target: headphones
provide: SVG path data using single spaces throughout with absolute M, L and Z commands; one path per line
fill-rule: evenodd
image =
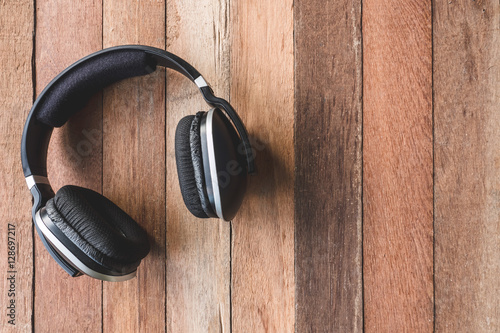
M 201 74 L 188 63 L 175 55 L 161 49 L 138 45 L 129 45 L 109 48 L 94 53 L 74 63 L 53 79 L 37 98 L 28 116 L 22 136 L 21 157 L 24 176 L 33 198 L 32 217 L 37 231 L 45 247 L 61 267 L 73 277 L 85 274 L 98 279 L 109 281 L 123 281 L 133 278 L 141 261 L 149 252 L 150 248 L 147 234 L 132 218 L 111 201 L 95 191 L 67 184 L 54 194 L 47 177 L 47 151 L 53 128 L 63 126 L 75 112 L 83 108 L 93 94 L 107 86 L 124 79 L 149 74 L 155 71 L 157 66 L 169 68 L 181 73 L 197 85 L 205 100 L 213 109 L 182 118 L 178 124 L 175 135 L 175 155 L 180 188 L 185 205 L 194 216 L 201 218 L 215 217 L 228 221 L 234 218 L 242 202 L 246 188 L 247 176 L 255 171 L 253 154 L 245 127 L 231 105 L 223 99 L 216 97 Z

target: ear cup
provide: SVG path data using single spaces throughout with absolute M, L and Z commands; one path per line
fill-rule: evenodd
M 100 194 L 91 190 L 75 186 L 63 186 L 53 198 L 47 201 L 46 208 L 47 213 L 54 224 L 74 243 L 87 255 L 95 261 L 107 268 L 117 272 L 132 271 L 139 265 L 141 259 L 149 253 L 150 247 L 146 232 L 128 215 L 111 201 Z
M 194 116 L 187 116 L 181 119 L 176 129 L 175 140 L 175 155 L 180 188 L 184 202 L 189 211 L 195 216 L 201 218 L 206 218 L 215 216 L 205 191 L 202 156 L 199 129 L 199 125 L 203 113 L 201 112 Z
M 217 217 L 217 216 L 213 209 L 208 196 L 204 173 L 206 169 L 204 168 L 203 161 L 203 157 L 201 137 L 201 133 L 200 133 L 202 118 L 205 116 L 206 112 L 198 112 L 195 116 L 191 123 L 190 136 L 191 157 L 192 157 L 195 182 L 200 200 L 202 208 L 208 217 Z
M 202 126 L 201 134 L 206 136 L 206 144 L 201 147 L 207 151 L 208 166 L 215 169 L 214 173 L 210 170 L 206 171 L 207 183 L 212 183 L 211 187 L 213 194 L 214 205 L 220 218 L 229 221 L 233 219 L 242 203 L 247 184 L 247 165 L 243 155 L 238 150 L 242 143 L 235 129 L 227 117 L 218 109 L 212 109 L 207 113 L 206 120 Z M 213 149 L 212 154 L 209 149 Z M 211 175 L 215 175 L 215 179 Z

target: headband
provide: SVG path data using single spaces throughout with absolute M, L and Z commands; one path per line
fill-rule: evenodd
M 227 114 L 234 125 L 242 141 L 249 175 L 255 171 L 252 151 L 246 129 L 235 111 L 228 102 L 215 96 L 212 90 L 200 73 L 188 63 L 175 55 L 164 50 L 152 47 L 135 45 L 129 45 L 108 48 L 94 53 L 76 62 L 67 68 L 52 80 L 37 98 L 27 118 L 22 137 L 21 152 L 21 158 L 24 175 L 34 198 L 33 214 L 48 199 L 54 195 L 47 178 L 47 151 L 53 128 L 63 126 L 73 114 L 82 109 L 93 95 L 107 86 L 124 79 L 149 74 L 155 71 L 158 66 L 172 69 L 184 75 L 197 85 L 205 100 L 210 106 L 221 109 Z

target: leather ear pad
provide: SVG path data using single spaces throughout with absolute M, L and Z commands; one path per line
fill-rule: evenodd
M 149 253 L 150 248 L 147 234 L 133 219 L 111 201 L 100 194 L 91 190 L 80 187 L 68 185 L 61 188 L 53 198 L 47 201 L 46 210 L 53 223 L 74 243 L 87 255 L 95 261 L 109 269 L 119 272 L 135 269 L 143 258 Z
M 202 119 L 206 112 L 198 112 L 192 121 L 191 126 L 189 139 L 190 143 L 191 153 L 195 182 L 200 201 L 202 208 L 208 217 L 218 217 L 213 210 L 208 196 L 204 173 L 205 171 L 203 163 L 203 156 L 200 130 Z
M 199 113 L 195 116 L 187 116 L 181 119 L 176 129 L 175 140 L 175 155 L 180 188 L 184 202 L 189 211 L 195 216 L 201 218 L 208 218 L 211 214 L 207 214 L 203 206 L 210 207 L 210 204 L 204 193 L 203 167 L 202 158 L 201 145 L 199 137 L 199 123 L 203 113 Z M 192 135 L 192 126 L 194 121 L 195 123 L 194 130 L 196 134 Z M 203 182 L 200 184 L 200 177 Z M 202 194 L 200 197 L 200 188 Z
M 84 107 L 92 95 L 111 84 L 127 78 L 149 74 L 155 70 L 156 64 L 152 58 L 147 56 L 146 52 L 139 50 L 117 50 L 91 58 L 78 64 L 67 72 L 57 80 L 39 103 L 37 114 L 37 119 L 47 125 L 54 127 L 61 127 L 76 112 Z

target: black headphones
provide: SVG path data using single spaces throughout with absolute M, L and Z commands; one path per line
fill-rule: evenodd
M 199 72 L 184 60 L 164 50 L 146 46 L 130 45 L 109 48 L 94 53 L 74 63 L 53 79 L 37 98 L 28 116 L 24 129 L 21 148 L 22 165 L 25 178 L 33 197 L 32 217 L 37 231 L 45 247 L 62 268 L 72 276 L 85 274 L 98 279 L 110 281 L 125 281 L 135 276 L 137 268 L 150 249 L 147 234 L 130 216 L 102 195 L 89 189 L 67 185 L 54 194 L 47 177 L 47 151 L 53 128 L 62 126 L 77 111 L 83 108 L 93 94 L 117 81 L 154 72 L 157 65 L 178 71 L 196 84 L 212 110 L 181 118 L 175 133 L 175 154 L 181 192 L 188 210 L 194 215 L 201 218 L 217 217 L 227 221 L 233 219 L 242 202 L 246 188 L 247 174 L 254 172 L 253 154 L 245 127 L 231 105 L 223 99 L 214 96 L 213 92 Z

